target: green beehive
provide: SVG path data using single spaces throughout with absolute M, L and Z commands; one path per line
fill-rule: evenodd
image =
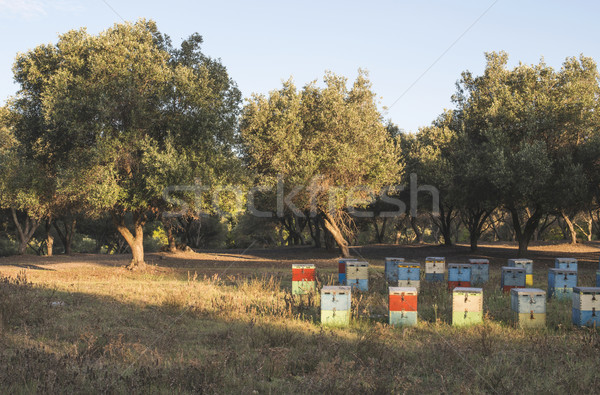
M 461 326 L 479 324 L 483 322 L 483 293 L 482 288 L 457 287 L 453 289 L 452 326 Z

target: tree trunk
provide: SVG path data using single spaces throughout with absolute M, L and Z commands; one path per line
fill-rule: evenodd
M 59 224 L 58 226 L 58 221 L 53 221 L 53 225 L 63 245 L 65 254 L 70 256 L 72 252 L 72 245 L 73 237 L 75 232 L 76 224 L 76 219 L 70 219 L 70 221 L 66 220 L 62 221 L 65 230 L 61 230 Z
M 173 230 L 174 226 L 171 219 L 168 219 L 164 217 L 162 219 L 163 226 L 165 229 L 167 234 L 168 244 L 168 252 L 173 253 L 175 253 L 177 249 L 175 235 L 174 237 L 174 232 Z
M 564 210 L 561 210 L 561 215 L 564 220 L 567 227 L 569 239 L 571 244 L 576 244 L 577 242 L 577 234 L 573 222 Z
M 411 226 L 416 236 L 416 240 L 415 238 L 416 243 L 421 244 L 423 243 L 423 233 L 419 227 L 417 223 L 417 219 L 416 218 L 411 216 L 410 219 Z
M 313 241 L 316 248 L 321 248 L 322 244 L 321 243 L 321 235 L 320 230 L 319 221 L 317 217 L 312 217 L 314 218 L 309 217 L 308 220 L 308 226 L 310 235 Z
M 333 238 L 340 249 L 343 257 L 350 257 L 348 245 L 347 241 L 344 238 L 340 230 L 331 214 L 327 212 L 323 212 L 324 219 L 324 224 L 326 228 Z
M 53 256 L 53 248 L 54 238 L 51 233 L 52 226 L 52 222 L 49 218 L 48 220 L 47 218 L 45 226 L 46 236 L 46 244 L 47 256 L 49 257 Z
M 130 230 L 126 227 L 123 215 L 113 215 L 113 218 L 118 231 L 123 237 L 129 246 L 132 252 L 132 259 L 128 267 L 130 270 L 143 269 L 147 266 L 144 260 L 143 233 L 143 226 L 145 222 L 143 214 L 135 212 L 133 215 L 134 229 L 135 234 L 132 234 Z
M 525 257 L 528 247 L 530 241 L 536 228 L 537 228 L 542 215 L 541 209 L 537 208 L 536 209 L 533 214 L 530 215 L 522 229 L 521 221 L 518 210 L 514 207 L 509 207 L 508 210 L 510 211 L 512 219 L 514 232 L 519 246 L 518 257 Z
M 453 207 L 450 207 L 440 203 L 440 213 L 439 217 L 435 217 L 432 215 L 432 220 L 441 233 L 444 240 L 444 246 L 449 246 L 453 245 L 451 236 L 452 234 L 452 225 L 455 218 L 455 212 Z
M 18 251 L 19 255 L 25 254 L 28 245 L 39 225 L 38 221 L 30 218 L 29 216 L 26 216 L 25 223 L 25 227 L 23 228 L 20 223 L 18 219 L 16 210 L 11 208 L 12 217 L 16 227 L 19 239 L 19 244 Z

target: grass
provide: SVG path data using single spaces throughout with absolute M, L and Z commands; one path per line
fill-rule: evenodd
M 432 393 L 595 392 L 600 380 L 596 374 L 600 364 L 600 336 L 596 329 L 573 327 L 570 322 L 570 302 L 549 301 L 546 330 L 524 330 L 515 328 L 510 320 L 510 299 L 499 291 L 499 263 L 492 265 L 490 282 L 484 286 L 485 324 L 461 329 L 450 326 L 451 299 L 444 286 L 423 283 L 419 301 L 419 325 L 414 328 L 394 328 L 387 325 L 387 290 L 383 275 L 383 261 L 373 253 L 369 293 L 353 293 L 352 324 L 347 328 L 323 328 L 319 323 L 319 296 L 291 296 L 291 265 L 282 250 L 280 258 L 215 263 L 209 258 L 195 264 L 191 255 L 168 261 L 159 259 L 146 273 L 133 273 L 89 255 L 72 259 L 58 257 L 50 262 L 35 257 L 19 258 L 28 261 L 0 261 L 0 308 L 2 326 L 0 336 L 0 387 L 4 393 L 97 392 L 122 393 L 349 393 Z M 335 258 L 325 257 L 317 264 L 319 285 L 334 284 Z M 580 285 L 593 285 L 595 265 L 580 266 Z M 544 267 L 534 271 L 534 286 L 546 289 Z M 215 254 L 215 262 L 223 257 Z

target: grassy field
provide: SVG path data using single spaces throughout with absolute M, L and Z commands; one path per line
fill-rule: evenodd
M 337 255 L 308 248 L 239 251 L 227 250 L 203 253 L 155 254 L 148 257 L 150 268 L 142 273 L 125 270 L 126 256 L 77 255 L 70 257 L 13 257 L 0 259 L 0 393 L 98 392 L 121 393 L 350 393 L 517 393 L 598 392 L 600 387 L 600 336 L 596 329 L 571 327 L 571 302 L 549 301 L 546 330 L 516 330 L 510 320 L 510 298 L 499 291 L 499 268 L 516 253 L 512 244 L 483 245 L 477 254 L 471 254 L 467 247 L 409 246 L 402 247 L 379 245 L 352 249 L 352 253 L 371 262 L 370 293 L 353 295 L 352 325 L 343 329 L 323 328 L 319 323 L 319 297 L 291 297 L 291 263 L 316 263 L 319 285 L 333 284 L 337 271 Z M 441 256 L 452 262 L 465 262 L 469 258 L 488 258 L 491 262 L 491 282 L 484 287 L 485 324 L 460 330 L 449 325 L 451 314 L 450 296 L 444 287 L 424 283 L 419 298 L 419 327 L 403 329 L 388 327 L 386 286 L 383 276 L 383 257 L 396 256 L 423 261 L 426 256 Z M 580 259 L 579 284 L 593 287 L 600 249 L 598 243 L 580 246 L 552 245 L 532 247 L 529 258 L 534 259 L 534 286 L 546 289 L 547 268 L 552 266 L 554 256 L 571 256 Z

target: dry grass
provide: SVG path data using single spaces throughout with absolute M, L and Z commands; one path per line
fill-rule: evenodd
M 459 329 L 450 326 L 450 298 L 444 287 L 425 284 L 419 300 L 419 327 L 399 329 L 386 326 L 387 307 L 381 257 L 387 255 L 423 257 L 444 252 L 458 262 L 468 255 L 461 246 L 444 251 L 440 247 L 421 247 L 392 250 L 385 245 L 356 250 L 371 261 L 371 293 L 353 296 L 353 322 L 349 328 L 331 329 L 319 326 L 319 300 L 317 296 L 294 297 L 290 296 L 291 263 L 317 263 L 320 285 L 333 283 L 337 258 L 309 249 L 256 251 L 245 257 L 226 251 L 201 254 L 150 255 L 153 265 L 146 273 L 132 273 L 119 267 L 127 259 L 101 256 L 83 256 L 46 258 L 24 257 L 0 259 L 0 300 L 3 328 L 0 338 L 0 388 L 9 393 L 89 392 L 168 393 L 178 392 L 227 393 L 327 393 L 357 392 L 380 393 L 429 393 L 592 392 L 598 387 L 600 336 L 596 330 L 571 327 L 569 302 L 549 302 L 547 330 L 530 331 L 515 329 L 510 321 L 509 298 L 498 291 L 499 267 L 513 251 L 486 245 L 478 255 L 492 258 L 492 281 L 484 287 L 486 322 L 484 326 Z M 576 254 L 584 263 L 580 270 L 580 285 L 592 285 L 599 250 L 589 246 Z M 536 262 L 535 286 L 545 288 L 545 269 L 553 255 L 564 255 L 553 246 L 533 253 Z

